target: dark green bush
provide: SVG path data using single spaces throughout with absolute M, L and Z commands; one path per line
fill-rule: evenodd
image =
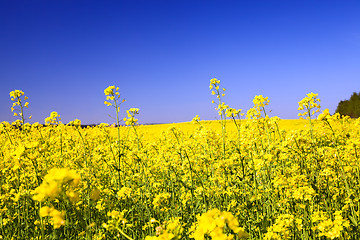
M 351 117 L 352 118 L 356 118 L 360 117 L 360 92 L 358 93 L 354 92 L 351 96 L 349 100 L 344 100 L 339 102 L 337 107 L 336 112 L 341 114 L 342 115 L 347 115 Z

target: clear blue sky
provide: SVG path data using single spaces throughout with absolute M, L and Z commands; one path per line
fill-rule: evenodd
M 103 104 L 105 98 L 103 90 L 110 85 L 118 86 L 123 97 L 127 100 L 122 106 L 123 117 L 127 108 L 136 107 L 140 109 L 139 123 L 163 123 L 189 121 L 197 114 L 203 119 L 217 119 L 217 114 L 211 101 L 213 97 L 209 90 L 209 80 L 215 77 L 221 80 L 221 85 L 228 90 L 224 100 L 232 107 L 246 110 L 252 107 L 253 96 L 261 94 L 270 98 L 271 116 L 277 115 L 281 118 L 297 118 L 297 104 L 308 92 L 317 92 L 322 102 L 322 109 L 327 108 L 333 113 L 339 101 L 349 98 L 352 92 L 360 92 L 360 1 L 263 0 L 232 1 L 192 0 L 121 0 L 111 1 L 43 0 L 0 0 L 0 121 L 14 121 L 11 111 L 10 90 L 21 89 L 29 98 L 30 105 L 25 114 L 34 116 L 32 122 L 42 122 L 53 111 L 58 111 L 65 123 L 78 117 L 85 124 L 114 121 L 107 114 L 114 115 L 113 109 Z

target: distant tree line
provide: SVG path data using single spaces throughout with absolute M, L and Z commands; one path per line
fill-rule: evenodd
M 339 102 L 337 107 L 336 112 L 342 115 L 346 115 L 351 117 L 352 118 L 356 118 L 360 117 L 360 92 L 358 93 L 354 92 L 351 96 L 349 100 L 344 100 Z

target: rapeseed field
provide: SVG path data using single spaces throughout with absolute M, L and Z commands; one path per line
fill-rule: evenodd
M 12 123 L 2 122 L 0 126 L 0 239 L 202 239 L 265 239 L 360 239 L 359 193 L 360 187 L 359 155 L 360 141 L 360 119 L 351 119 L 338 114 L 330 115 L 328 110 L 320 111 L 320 100 L 317 94 L 309 93 L 299 103 L 299 114 L 302 120 L 282 120 L 277 117 L 269 117 L 266 110 L 271 100 L 260 95 L 254 97 L 254 107 L 245 112 L 229 107 L 224 101 L 225 89 L 221 88 L 219 79 L 211 79 L 210 88 L 220 121 L 201 121 L 197 115 L 188 123 L 142 126 L 137 124 L 140 109 L 132 108 L 123 114 L 120 107 L 123 101 L 115 85 L 105 89 L 105 105 L 113 107 L 116 114 L 116 125 L 101 124 L 94 127 L 81 128 L 81 121 L 76 119 L 67 124 L 61 123 L 61 116 L 55 112 L 45 119 L 45 125 L 27 123 L 26 112 L 29 105 L 23 91 L 17 90 L 9 93 L 14 105 L 10 108 L 18 119 Z M 122 119 L 126 126 L 120 125 Z

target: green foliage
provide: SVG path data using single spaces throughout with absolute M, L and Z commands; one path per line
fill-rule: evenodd
M 349 100 L 340 101 L 337 107 L 336 112 L 342 115 L 346 115 L 351 117 L 352 118 L 356 118 L 360 117 L 360 92 L 358 93 L 354 92 L 351 96 Z

